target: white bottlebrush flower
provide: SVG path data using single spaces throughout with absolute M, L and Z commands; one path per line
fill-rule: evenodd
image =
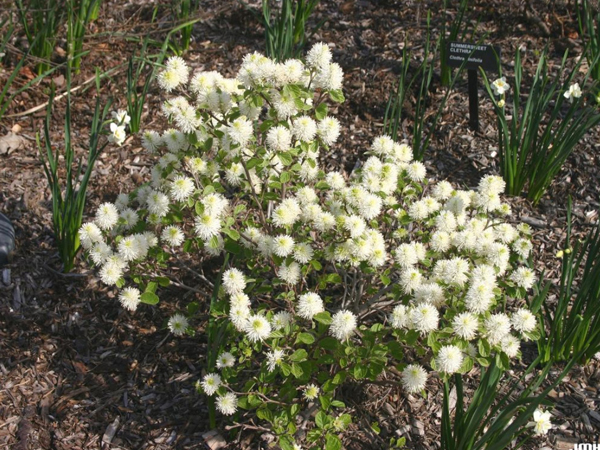
M 334 190 L 339 190 L 343 189 L 346 185 L 344 177 L 340 172 L 335 171 L 327 173 L 325 180 L 328 185 Z
M 128 194 L 124 193 L 120 193 L 114 203 L 118 210 L 122 212 L 126 209 L 129 204 L 130 199 Z
M 292 322 L 293 318 L 292 314 L 286 311 L 280 311 L 273 316 L 271 323 L 273 330 L 279 330 L 284 328 Z
M 398 246 L 395 252 L 395 258 L 400 267 L 405 269 L 413 267 L 419 261 L 417 253 L 413 243 L 403 243 Z
M 237 407 L 238 403 L 237 398 L 233 393 L 229 392 L 224 395 L 217 398 L 216 403 L 216 407 L 218 411 L 225 415 L 233 415 L 237 411 Z
M 221 378 L 218 374 L 214 373 L 209 373 L 204 376 L 202 381 L 201 386 L 203 390 L 207 395 L 211 396 L 215 394 L 221 385 Z
M 241 332 L 245 330 L 248 320 L 251 315 L 251 312 L 248 306 L 243 306 L 235 307 L 231 306 L 229 314 L 229 318 L 236 329 Z
M 177 313 L 170 317 L 168 324 L 169 329 L 174 335 L 179 336 L 184 335 L 189 325 L 188 320 L 184 315 Z
M 303 395 L 305 399 L 311 401 L 317 398 L 320 392 L 320 388 L 314 384 L 309 384 L 305 386 L 304 390 Z
M 485 281 L 475 281 L 468 289 L 465 299 L 465 305 L 468 310 L 474 313 L 482 313 L 488 310 L 492 304 L 495 298 L 493 290 L 493 285 Z
M 295 244 L 294 240 L 291 236 L 287 235 L 277 235 L 273 240 L 273 251 L 276 255 L 281 257 L 285 257 L 291 254 L 294 249 Z
M 223 287 L 227 293 L 231 295 L 236 294 L 243 292 L 246 287 L 246 282 L 244 274 L 239 270 L 235 268 L 231 268 L 224 272 L 222 277 Z
M 330 328 L 330 334 L 340 341 L 344 341 L 348 340 L 356 328 L 357 324 L 357 319 L 355 315 L 351 312 L 347 310 L 341 310 L 334 314 L 332 318 L 332 322 Z
M 511 324 L 513 328 L 517 331 L 524 333 L 531 332 L 536 328 L 537 324 L 535 316 L 528 310 L 521 308 L 514 312 L 511 318 Z
M 343 76 L 344 74 L 342 68 L 336 63 L 330 63 L 330 64 L 321 68 L 317 73 L 314 79 L 315 87 L 317 88 L 329 90 L 341 90 L 343 83 Z
M 406 169 L 408 177 L 411 181 L 416 182 L 422 182 L 426 175 L 426 169 L 424 165 L 419 161 L 415 161 L 407 165 Z
M 276 152 L 280 152 L 289 150 L 291 146 L 291 133 L 286 127 L 279 125 L 281 126 L 271 127 L 267 133 L 266 140 L 267 147 L 271 150 Z
M 317 124 L 313 119 L 308 116 L 304 115 L 296 118 L 293 120 L 293 124 L 292 131 L 294 136 L 297 140 L 305 142 L 309 142 L 313 141 L 316 135 L 317 131 Z
M 552 427 L 551 418 L 551 413 L 548 411 L 544 411 L 540 409 L 535 409 L 533 416 L 533 421 L 528 423 L 528 426 L 532 427 L 536 435 L 543 435 L 547 434 Z
M 231 139 L 233 143 L 237 144 L 241 147 L 245 147 L 249 141 L 253 134 L 253 127 L 252 122 L 247 119 L 247 118 L 243 116 L 234 120 L 227 130 L 228 134 Z
M 502 313 L 492 314 L 492 315 L 484 321 L 485 336 L 491 345 L 496 345 L 500 343 L 502 339 L 510 333 L 511 329 L 511 322 L 509 318 L 506 314 Z
M 159 218 L 164 216 L 168 213 L 169 207 L 169 199 L 166 195 L 161 192 L 156 191 L 152 191 L 148 196 L 146 200 L 147 205 L 149 213 L 156 214 Z
M 317 133 L 325 145 L 330 146 L 334 144 L 337 140 L 340 134 L 340 123 L 336 118 L 328 116 L 319 122 L 317 129 Z
M 110 124 L 110 129 L 111 133 L 108 137 L 109 141 L 114 143 L 119 146 L 123 144 L 127 136 L 124 125 L 119 125 L 114 122 Z
M 307 293 L 299 296 L 298 309 L 298 315 L 306 319 L 312 319 L 314 315 L 324 311 L 324 307 L 323 302 L 321 298 L 318 294 L 314 293 Z
M 409 393 L 414 393 L 424 390 L 428 376 L 427 373 L 423 367 L 417 364 L 409 364 L 403 371 L 401 377 L 401 382 L 405 390 Z
M 436 360 L 437 367 L 440 371 L 448 374 L 452 374 L 458 372 L 463 362 L 464 357 L 462 352 L 460 348 L 454 345 L 446 345 L 442 346 L 438 353 Z
M 524 259 L 528 258 L 529 255 L 533 247 L 531 241 L 526 239 L 518 239 L 513 243 L 512 247 L 514 251 Z
M 277 367 L 283 362 L 283 358 L 285 354 L 284 350 L 278 349 L 274 349 L 266 354 L 267 370 L 272 373 L 275 369 Z
M 176 247 L 180 245 L 184 240 L 184 234 L 180 227 L 175 225 L 167 226 L 163 231 L 161 235 L 161 239 L 165 242 L 172 247 Z
M 228 352 L 224 352 L 218 356 L 216 363 L 216 367 L 219 369 L 227 368 L 232 367 L 235 365 L 235 358 L 232 354 Z
M 203 240 L 207 240 L 218 234 L 221 228 L 221 224 L 220 220 L 216 217 L 207 213 L 205 213 L 195 218 L 195 222 L 194 229 L 197 235 Z
M 423 276 L 417 268 L 407 268 L 401 272 L 400 280 L 400 284 L 401 284 L 405 293 L 408 294 L 412 293 L 416 288 L 422 284 Z
M 532 287 L 536 280 L 535 273 L 531 269 L 524 267 L 520 267 L 511 274 L 510 279 L 518 286 L 525 289 L 528 289 Z
M 277 206 L 273 212 L 272 219 L 274 224 L 279 227 L 284 226 L 290 226 L 294 224 L 300 217 L 302 211 L 299 204 L 297 200 L 292 198 L 289 198 L 282 201 L 280 205 Z
M 284 281 L 289 285 L 293 285 L 297 284 L 300 280 L 301 274 L 301 269 L 299 263 L 293 262 L 288 265 L 282 264 L 279 268 L 278 273 L 278 277 Z
M 95 265 L 99 266 L 105 263 L 109 257 L 113 255 L 112 248 L 103 241 L 95 244 L 93 246 L 89 252 L 90 257 Z
M 142 254 L 142 250 L 140 247 L 138 239 L 134 236 L 127 236 L 120 241 L 118 245 L 118 252 L 121 257 L 124 261 L 133 261 L 140 258 Z
M 107 285 L 115 285 L 119 279 L 121 279 L 123 275 L 123 262 L 119 256 L 117 261 L 109 258 L 100 270 L 99 275 L 103 283 Z
M 245 331 L 248 338 L 251 342 L 261 341 L 267 338 L 271 333 L 271 326 L 268 320 L 262 315 L 257 314 L 255 315 L 251 315 L 247 320 L 244 331 Z
M 425 334 L 438 328 L 439 318 L 439 312 L 432 304 L 425 302 L 411 308 L 409 314 L 411 326 L 415 330 Z
M 119 295 L 119 300 L 122 306 L 126 309 L 131 311 L 135 311 L 140 302 L 140 292 L 137 288 L 131 287 L 127 287 L 122 290 Z
M 468 312 L 464 312 L 459 314 L 455 316 L 452 322 L 452 327 L 457 336 L 470 341 L 476 337 L 479 323 L 477 316 L 473 314 Z
M 332 57 L 331 52 L 327 44 L 321 42 L 314 45 L 309 51 L 307 55 L 306 60 L 308 66 L 314 69 L 319 69 L 324 67 L 330 64 Z
M 187 200 L 194 191 L 195 187 L 194 181 L 191 178 L 184 176 L 179 175 L 171 183 L 169 192 L 173 200 L 178 201 L 183 201 Z
M 437 308 L 443 305 L 446 300 L 444 291 L 442 287 L 436 283 L 427 282 L 422 284 L 415 289 L 413 294 L 415 302 L 418 303 L 428 302 Z
M 409 309 L 404 305 L 400 304 L 395 307 L 390 315 L 389 320 L 393 328 L 400 329 L 407 328 L 410 324 Z
M 293 252 L 293 258 L 299 263 L 303 264 L 307 264 L 313 257 L 314 252 L 311 246 L 307 243 L 299 243 L 295 245 Z
M 453 186 L 449 182 L 444 180 L 439 182 L 433 189 L 432 194 L 436 199 L 440 200 L 447 200 L 452 194 L 454 190 Z
M 99 242 L 103 240 L 102 233 L 100 229 L 96 224 L 91 222 L 88 222 L 83 224 L 79 230 L 79 236 L 80 242 L 83 248 L 87 250 L 91 248 L 94 244 Z
M 121 210 L 120 217 L 125 223 L 124 228 L 128 230 L 134 227 L 137 223 L 139 219 L 137 212 L 131 208 L 125 208 Z
M 152 153 L 156 152 L 160 147 L 163 143 L 162 138 L 159 133 L 153 130 L 147 130 L 142 135 L 142 147 Z
M 502 339 L 500 343 L 500 348 L 509 358 L 513 358 L 517 356 L 520 349 L 520 341 L 514 336 L 509 334 Z
M 105 230 L 109 230 L 114 227 L 117 223 L 119 218 L 119 214 L 118 210 L 114 204 L 106 202 L 100 205 L 96 213 L 95 222 L 100 229 Z
M 582 91 L 578 83 L 573 83 L 575 84 L 570 85 L 567 91 L 563 94 L 565 98 L 570 100 L 571 102 L 575 99 L 580 98 L 582 94 Z
M 506 81 L 505 77 L 500 77 L 502 78 L 497 79 L 493 82 L 491 86 L 493 91 L 495 95 L 500 95 L 498 96 L 505 94 L 510 88 L 510 87 Z

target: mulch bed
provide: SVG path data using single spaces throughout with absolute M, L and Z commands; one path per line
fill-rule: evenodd
M 82 261 L 70 275 L 61 275 L 51 227 L 51 200 L 35 143 L 35 134 L 41 131 L 45 109 L 13 117 L 47 101 L 49 79 L 18 96 L 0 124 L 0 137 L 14 130 L 22 139 L 21 147 L 0 155 L 0 210 L 14 222 L 18 246 L 14 259 L 0 279 L 0 447 L 16 449 L 206 449 L 202 435 L 209 431 L 206 399 L 195 392 L 194 383 L 202 374 L 207 343 L 201 329 L 194 338 L 176 339 L 164 328 L 164 319 L 194 296 L 206 310 L 206 296 L 174 287 L 167 289 L 160 305 L 131 314 L 120 307 L 113 289 L 106 289 Z M 442 0 L 405 1 L 383 0 L 322 0 L 310 23 L 327 20 L 311 41 L 331 42 L 334 59 L 344 68 L 346 102 L 334 111 L 344 127 L 343 138 L 323 162 L 329 167 L 350 171 L 382 129 L 386 100 L 398 76 L 403 45 L 407 42 L 416 58 L 421 54 L 428 9 L 432 10 L 432 33 L 437 37 L 443 17 Z M 596 218 L 594 213 L 600 205 L 599 132 L 593 129 L 578 146 L 537 208 L 522 198 L 511 198 L 515 222 L 524 221 L 533 225 L 536 268 L 555 280 L 561 273 L 556 251 L 565 246 L 566 197 L 573 196 L 576 236 L 585 233 Z M 428 398 L 405 396 L 395 383 L 347 384 L 340 393 L 355 421 L 344 440 L 347 449 L 385 449 L 391 437 L 405 436 L 411 449 L 438 449 L 442 391 L 432 379 Z M 510 81 L 514 51 L 521 47 L 529 74 L 540 50 L 548 44 L 555 66 L 567 47 L 575 58 L 583 48 L 578 36 L 573 1 L 473 1 L 467 16 L 471 26 L 479 19 L 478 34 L 502 47 L 504 70 Z M 480 133 L 469 128 L 466 76 L 451 95 L 424 160 L 430 177 L 473 188 L 483 174 L 498 173 L 495 121 L 489 99 L 480 87 Z M 263 32 L 255 17 L 234 0 L 200 0 L 200 20 L 194 27 L 194 43 L 185 57 L 193 68 L 234 74 L 246 53 L 263 50 Z M 137 46 L 121 37 L 153 33 L 163 39 L 168 27 L 168 5 L 163 4 L 157 23 L 150 24 L 154 3 L 138 0 L 126 3 L 104 0 L 99 20 L 92 25 L 81 73 L 74 78 L 74 87 L 93 77 L 96 65 L 104 71 L 124 63 Z M 530 448 L 570 449 L 575 442 L 595 442 L 600 432 L 600 371 L 595 361 L 584 367 L 576 367 L 551 396 L 557 403 L 552 415 L 555 426 L 548 438 L 535 439 Z M 132 136 L 121 149 L 108 147 L 97 163 L 88 194 L 88 214 L 102 201 L 110 201 L 149 176 L 150 157 L 143 153 L 138 136 Z M 83 154 L 96 93 L 92 83 L 73 95 L 74 124 L 79 152 Z M 266 448 L 266 436 L 252 432 L 229 434 L 221 429 L 231 448 Z M 114 95 L 116 107 L 126 107 L 122 93 L 126 83 L 124 66 L 103 84 L 101 96 Z M 153 87 L 143 120 L 144 128 L 159 128 L 160 120 L 155 113 L 161 100 Z M 53 136 L 60 147 L 64 102 L 57 100 L 53 114 Z M 22 36 L 16 37 L 4 65 L 10 71 L 23 45 Z M 17 86 L 31 78 L 32 63 L 16 79 Z M 434 105 L 445 93 L 440 89 L 431 93 Z M 55 73 L 53 82 L 64 92 L 64 81 Z M 389 371 L 383 381 L 397 382 L 398 376 Z M 5 1 L 0 14 L 6 14 L 14 3 Z M 184 284 L 195 284 L 188 274 L 180 274 Z M 370 430 L 373 421 L 382 429 L 379 436 Z M 0 73 L 0 85 L 9 77 L 6 70 Z M 403 133 L 410 133 L 410 120 L 406 121 Z

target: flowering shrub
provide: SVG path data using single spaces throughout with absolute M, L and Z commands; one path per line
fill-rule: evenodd
M 505 183 L 496 176 L 483 177 L 476 191 L 455 189 L 448 182 L 428 183 L 424 164 L 413 161 L 411 148 L 382 135 L 374 140 L 363 166 L 350 175 L 324 171 L 319 165 L 319 150 L 333 146 L 341 134 L 339 121 L 331 115 L 327 101 L 342 102 L 342 72 L 323 43 L 310 49 L 305 63 L 295 59 L 278 64 L 259 54 L 247 55 L 235 79 L 227 79 L 215 72 L 190 73 L 182 58 L 171 58 L 157 80 L 167 93 L 181 88 L 183 94 L 166 100 L 162 110 L 174 127 L 163 132 L 148 131 L 143 134 L 143 147 L 160 155 L 150 183 L 99 208 L 94 221 L 81 226 L 80 239 L 105 284 L 119 287 L 122 306 L 133 311 L 142 303 L 157 304 L 157 286 L 168 284 L 166 279 L 152 277 L 152 268 L 180 252 L 219 258 L 228 254 L 211 308 L 211 320 L 219 326 L 219 337 L 214 337 L 216 363 L 197 385 L 202 392 L 215 398 L 216 409 L 225 416 L 250 409 L 275 432 L 283 449 L 299 448 L 295 442 L 299 414 L 311 419 L 309 404 L 319 405 L 305 440 L 311 445 L 329 449 L 342 447 L 338 434 L 350 424 L 350 415 L 335 413 L 345 405 L 335 397 L 336 389 L 347 380 L 376 379 L 390 364 L 402 371 L 401 382 L 407 394 L 425 390 L 429 372 L 436 371 L 443 377 L 470 371 L 474 364 L 486 366 L 492 362 L 505 369 L 518 354 L 521 339 L 537 339 L 536 319 L 524 306 L 508 309 L 507 298 L 522 298 L 535 281 L 534 272 L 522 265 L 532 251 L 527 225 L 509 225 L 510 207 L 499 198 Z M 190 312 L 171 317 L 168 327 L 177 336 L 193 331 L 196 321 Z

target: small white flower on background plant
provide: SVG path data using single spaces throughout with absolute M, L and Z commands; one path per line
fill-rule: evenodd
M 216 393 L 221 384 L 221 377 L 217 374 L 211 373 L 204 376 L 202 383 L 201 381 L 201 386 L 204 391 L 207 395 L 211 396 Z
M 411 364 L 406 367 L 402 372 L 401 381 L 403 386 L 407 392 L 412 393 L 418 392 L 424 389 L 426 384 L 427 378 L 428 377 L 427 373 L 423 367 L 417 364 Z
M 502 95 L 506 93 L 510 88 L 510 87 L 506 82 L 505 76 L 501 78 L 497 79 L 493 82 L 491 86 L 493 91 L 495 95 Z
M 118 125 L 127 125 L 129 124 L 131 119 L 126 110 L 120 109 L 117 112 L 113 111 L 111 114 L 115 121 Z
M 225 415 L 233 415 L 237 410 L 237 405 L 238 403 L 237 398 L 234 393 L 229 392 L 222 396 L 219 396 L 216 401 L 216 406 L 219 412 Z
M 140 292 L 137 288 L 131 287 L 127 287 L 122 290 L 119 296 L 119 300 L 122 306 L 127 309 L 131 311 L 135 311 L 140 302 Z
M 303 395 L 306 399 L 310 401 L 315 399 L 319 396 L 320 388 L 314 384 L 310 383 L 312 384 L 309 384 L 305 387 Z
M 277 366 L 278 367 L 283 361 L 283 359 L 285 352 L 280 349 L 276 349 L 267 353 L 267 368 L 269 372 L 273 372 Z
M 119 125 L 114 122 L 110 124 L 110 128 L 111 134 L 108 138 L 110 142 L 114 142 L 116 145 L 121 146 L 124 142 L 126 138 L 126 133 L 124 125 Z
M 106 202 L 100 205 L 97 211 L 96 215 L 95 222 L 100 229 L 105 230 L 109 230 L 117 224 L 119 218 L 119 214 L 117 209 L 114 204 Z
M 568 90 L 563 94 L 565 98 L 571 101 L 575 99 L 580 98 L 582 94 L 582 91 L 578 83 L 575 83 L 570 86 Z
M 161 235 L 161 239 L 169 245 L 173 247 L 179 246 L 184 240 L 184 235 L 182 231 L 179 226 L 174 225 L 166 227 L 163 231 Z
M 535 435 L 545 435 L 552 428 L 551 417 L 551 413 L 548 411 L 543 411 L 539 409 L 535 409 L 533 416 L 533 421 L 528 423 L 528 427 L 529 426 L 533 427 Z
M 306 319 L 312 319 L 314 315 L 324 311 L 323 301 L 319 295 L 315 293 L 308 293 L 300 296 L 298 304 L 298 315 Z
M 168 324 L 169 329 L 174 335 L 179 336 L 183 335 L 188 327 L 188 320 L 184 315 L 180 314 L 175 314 L 169 319 Z
M 342 310 L 334 314 L 332 318 L 332 322 L 330 328 L 330 334 L 340 341 L 344 341 L 348 340 L 356 328 L 357 322 L 355 315 L 351 312 L 346 310 Z
M 438 355 L 436 361 L 438 369 L 439 370 L 448 374 L 450 374 L 458 372 L 462 364 L 464 356 L 460 348 L 454 345 L 446 345 L 439 350 Z
M 269 337 L 271 333 L 271 326 L 267 319 L 261 315 L 257 314 L 249 317 L 246 323 L 245 329 L 248 339 L 252 342 L 261 341 Z
M 218 369 L 233 367 L 235 363 L 235 359 L 233 355 L 232 354 L 228 352 L 224 352 L 217 358 L 216 365 Z

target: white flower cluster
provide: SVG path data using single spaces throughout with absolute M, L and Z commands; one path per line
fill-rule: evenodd
M 124 142 L 127 136 L 126 131 L 126 126 L 130 124 L 131 119 L 126 110 L 119 110 L 111 113 L 114 121 L 110 123 L 110 128 L 111 134 L 108 138 L 110 142 L 114 142 L 116 145 L 121 146 Z
M 215 72 L 192 73 L 181 58 L 170 58 L 158 82 L 167 93 L 187 87 L 186 95 L 167 99 L 162 111 L 175 127 L 162 132 L 143 132 L 142 146 L 158 156 L 150 182 L 129 195 L 122 194 L 114 204 L 101 204 L 94 221 L 83 225 L 79 237 L 105 284 L 122 287 L 119 298 L 125 308 L 135 310 L 143 295 L 134 287 L 124 287 L 126 275 L 137 274 L 151 262 L 147 255 L 160 256 L 163 262 L 181 247 L 199 249 L 205 258 L 233 251 L 236 263 L 222 274 L 220 297 L 227 304 L 218 319 L 231 323 L 228 349 L 217 358 L 216 367 L 222 374 L 209 373 L 199 385 L 207 395 L 217 395 L 216 406 L 226 416 L 237 411 L 238 399 L 226 382 L 240 362 L 260 367 L 271 377 L 299 376 L 303 369 L 298 363 L 311 356 L 300 344 L 314 342 L 317 328 L 323 330 L 319 339 L 333 341 L 336 346 L 356 345 L 365 326 L 359 323 L 366 307 L 379 298 L 389 305 L 387 320 L 400 340 L 416 334 L 432 367 L 446 374 L 466 371 L 472 361 L 500 351 L 509 357 L 518 357 L 520 340 L 533 337 L 537 321 L 525 307 L 511 311 L 505 308 L 504 296 L 520 296 L 535 283 L 535 273 L 522 265 L 532 250 L 527 226 L 512 226 L 504 220 L 511 208 L 500 200 L 505 183 L 496 176 L 484 177 L 476 190 L 457 190 L 444 181 L 428 186 L 426 167 L 413 159 L 412 148 L 383 135 L 376 138 L 362 167 L 349 176 L 319 167 L 320 150 L 336 143 L 341 127 L 322 99 L 338 97 L 344 73 L 332 60 L 328 45 L 318 44 L 309 51 L 306 64 L 294 59 L 279 64 L 257 53 L 246 56 L 236 78 L 228 79 Z M 428 374 L 418 362 L 406 365 L 401 381 L 409 394 L 424 390 Z M 296 388 L 309 402 L 319 397 L 321 383 L 313 377 Z M 169 319 L 169 330 L 179 336 L 191 330 L 186 316 L 178 314 Z

